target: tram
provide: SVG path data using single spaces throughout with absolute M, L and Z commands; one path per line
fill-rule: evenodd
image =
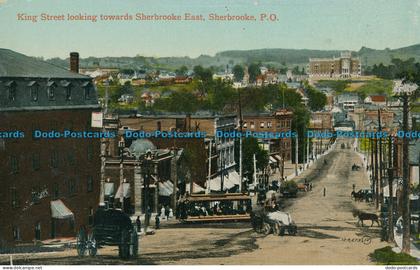
M 249 221 L 251 217 L 252 205 L 250 196 L 240 193 L 225 193 L 221 194 L 190 195 L 179 203 L 179 211 L 180 215 L 179 217 L 181 222 L 217 222 L 240 221 Z

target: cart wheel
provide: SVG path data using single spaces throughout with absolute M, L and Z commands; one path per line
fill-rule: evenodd
M 297 233 L 297 229 L 298 228 L 294 227 L 290 229 L 289 232 L 290 235 L 295 236 Z
M 276 222 L 273 227 L 273 234 L 276 235 L 280 235 L 280 224 L 277 222 Z
M 97 244 L 95 236 L 93 232 L 92 233 L 88 235 L 88 239 L 87 244 L 89 255 L 93 257 L 96 256 L 97 252 Z
M 84 229 L 80 229 L 78 235 L 77 233 L 76 242 L 76 246 L 78 255 L 81 256 L 81 257 L 85 255 L 86 251 L 87 241 L 86 233 Z
M 280 227 L 280 231 L 279 234 L 280 236 L 284 236 L 285 234 L 285 228 L 284 227 Z
M 264 222 L 263 225 L 263 226 L 262 230 L 265 235 L 266 235 L 270 234 L 271 230 L 271 228 L 270 224 Z

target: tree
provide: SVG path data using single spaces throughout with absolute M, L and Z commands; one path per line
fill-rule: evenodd
M 243 80 L 244 75 L 244 71 L 243 67 L 239 65 L 235 65 L 233 68 L 233 70 L 234 78 L 235 82 L 239 82 Z
M 185 76 L 187 74 L 188 70 L 188 68 L 184 65 L 182 66 L 178 69 L 175 72 L 177 76 Z
M 308 104 L 311 110 L 313 111 L 317 111 L 322 110 L 327 103 L 327 98 L 325 94 L 316 89 L 309 85 L 307 85 L 306 92 L 308 96 L 309 100 Z
M 198 65 L 193 68 L 194 74 L 194 76 L 205 83 L 207 83 L 211 81 L 213 77 L 213 73 L 211 69 L 209 68 L 203 68 L 202 66 Z
M 257 164 L 257 170 L 262 170 L 268 166 L 269 159 L 268 154 L 266 150 L 261 149 L 256 138 L 250 137 L 244 139 L 242 144 L 243 156 L 243 168 L 244 176 L 249 179 L 252 179 L 254 171 L 254 163 L 253 159 L 254 153 L 256 156 Z M 239 164 L 239 142 L 235 146 L 235 155 L 236 163 Z
M 257 78 L 261 73 L 260 72 L 260 65 L 256 64 L 257 63 L 253 63 L 249 65 L 248 69 L 249 79 L 251 83 L 255 83 Z

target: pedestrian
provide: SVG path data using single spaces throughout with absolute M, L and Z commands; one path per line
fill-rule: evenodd
M 310 191 L 312 191 L 312 186 L 313 188 L 312 183 L 312 181 L 310 184 Z
M 325 198 L 326 194 L 326 187 L 324 187 L 323 190 L 323 195 Z
M 167 204 L 164 211 L 165 211 L 166 220 L 169 220 L 169 216 L 170 210 L 169 212 L 169 207 Z
M 160 228 L 160 218 L 158 214 L 156 214 L 155 219 L 155 228 L 156 230 Z
M 141 232 L 141 223 L 140 216 L 138 216 L 136 220 L 137 232 Z
M 352 185 L 353 191 L 355 191 L 355 184 Z

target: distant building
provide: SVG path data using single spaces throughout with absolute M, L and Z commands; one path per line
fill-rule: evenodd
M 71 53 L 71 71 L 26 56 L 10 50 L 0 49 L 0 120 L 2 130 L 24 131 L 25 137 L 17 139 L 0 139 L 0 246 L 66 236 L 74 236 L 79 226 L 91 224 L 94 212 L 99 203 L 100 177 L 100 141 L 96 139 L 44 139 L 32 137 L 35 130 L 49 131 L 53 130 L 61 132 L 65 130 L 82 131 L 91 131 L 91 113 L 99 110 L 97 92 L 91 77 L 78 74 L 78 53 Z
M 346 78 L 357 77 L 361 76 L 361 62 L 359 58 L 352 57 L 350 52 L 343 52 L 340 57 L 326 58 L 310 58 L 308 68 L 309 78 Z
M 369 104 L 383 106 L 387 105 L 387 100 L 385 95 L 370 95 L 364 99 L 364 103 L 367 104 Z
M 336 104 L 344 110 L 346 111 L 353 112 L 355 108 L 356 105 L 360 103 L 360 99 L 358 95 L 355 93 L 346 93 L 336 96 L 335 101 Z
M 251 131 L 252 132 L 270 132 L 274 133 L 278 132 L 282 132 L 286 133 L 291 131 L 291 127 L 293 116 L 293 112 L 283 109 L 277 111 L 273 113 L 247 113 L 243 114 L 243 132 Z M 289 138 L 263 139 L 258 140 L 263 147 L 272 156 L 279 161 L 284 160 L 286 161 L 291 159 L 292 144 L 290 136 Z

